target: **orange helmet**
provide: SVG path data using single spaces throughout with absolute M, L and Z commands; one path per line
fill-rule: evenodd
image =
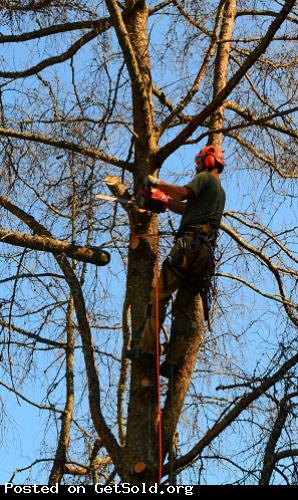
M 205 169 L 211 169 L 215 167 L 219 167 L 219 172 L 222 172 L 224 167 L 224 156 L 222 151 L 219 147 L 211 145 L 207 145 L 196 155 L 195 160 L 196 165 L 198 168 L 202 162 Z

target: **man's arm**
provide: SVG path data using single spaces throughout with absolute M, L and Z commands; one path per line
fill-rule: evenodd
M 168 209 L 175 213 L 181 215 L 185 212 L 186 208 L 186 203 L 179 201 L 174 200 L 171 198 L 169 198 L 168 203 Z
M 194 195 L 193 191 L 188 187 L 186 186 L 178 186 L 170 184 L 157 178 L 150 175 L 149 174 L 148 179 L 151 184 L 155 186 L 166 194 L 171 198 L 174 200 L 179 202 L 193 197 Z

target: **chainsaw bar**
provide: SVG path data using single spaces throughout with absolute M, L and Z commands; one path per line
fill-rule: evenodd
M 136 200 L 129 200 L 122 198 L 118 198 L 113 196 L 101 194 L 97 194 L 96 197 L 97 198 L 106 201 L 117 202 L 125 204 L 134 206 L 138 206 L 138 204 Z
M 131 199 L 119 198 L 115 196 L 106 195 L 102 194 L 97 194 L 96 197 L 101 200 L 108 201 L 115 203 L 119 202 L 119 203 L 137 207 L 141 211 L 150 211 L 154 213 L 160 213 L 165 212 L 168 207 L 168 196 L 158 189 L 151 187 L 139 191 L 137 198 L 133 200 Z

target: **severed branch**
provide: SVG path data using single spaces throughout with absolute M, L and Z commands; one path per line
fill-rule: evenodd
M 55 239 L 53 237 L 43 236 L 33 236 L 22 233 L 5 230 L 0 229 L 0 242 L 13 245 L 40 251 L 48 252 L 57 255 L 64 254 L 71 258 L 76 260 L 93 264 L 100 266 L 104 266 L 108 264 L 110 260 L 110 256 L 108 252 L 102 250 L 96 247 L 87 247 L 81 246 Z M 2 205 L 0 196 L 0 205 Z
M 71 265 L 64 254 L 54 255 L 57 262 L 64 275 L 72 296 L 78 325 L 78 329 L 81 337 L 87 378 L 89 406 L 92 420 L 96 430 L 119 472 L 120 476 L 123 468 L 122 457 L 122 451 L 116 439 L 107 425 L 101 410 L 100 403 L 100 394 L 99 377 L 96 365 L 95 351 L 89 323 L 87 317 L 85 302 L 80 283 Z M 38 222 L 30 215 L 17 207 L 3 197 L 0 199 L 7 209 L 24 223 L 39 236 L 52 238 L 51 234 L 43 225 Z

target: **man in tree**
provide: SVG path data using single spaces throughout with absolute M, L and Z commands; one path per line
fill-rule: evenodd
M 191 320 L 185 313 L 190 294 L 201 294 L 205 305 L 209 287 L 210 275 L 213 265 L 213 249 L 224 208 L 225 200 L 225 193 L 220 183 L 219 174 L 223 171 L 224 163 L 224 157 L 221 149 L 212 145 L 208 145 L 201 150 L 195 158 L 196 168 L 196 174 L 190 183 L 184 186 L 178 186 L 167 183 L 152 176 L 148 176 L 148 183 L 156 187 L 169 196 L 169 210 L 182 215 L 180 227 L 176 236 L 175 243 L 169 255 L 164 262 L 159 280 L 159 327 L 163 323 L 169 301 L 174 291 L 178 289 L 178 293 L 173 306 L 173 317 L 170 343 L 166 358 L 161 367 L 161 374 L 169 378 L 171 368 L 178 369 L 181 361 L 185 345 L 185 337 L 190 326 Z M 130 358 L 135 358 L 142 354 L 149 358 L 154 355 L 156 326 L 155 288 L 151 294 L 151 300 L 148 306 L 147 315 L 137 333 L 136 345 L 129 355 Z

